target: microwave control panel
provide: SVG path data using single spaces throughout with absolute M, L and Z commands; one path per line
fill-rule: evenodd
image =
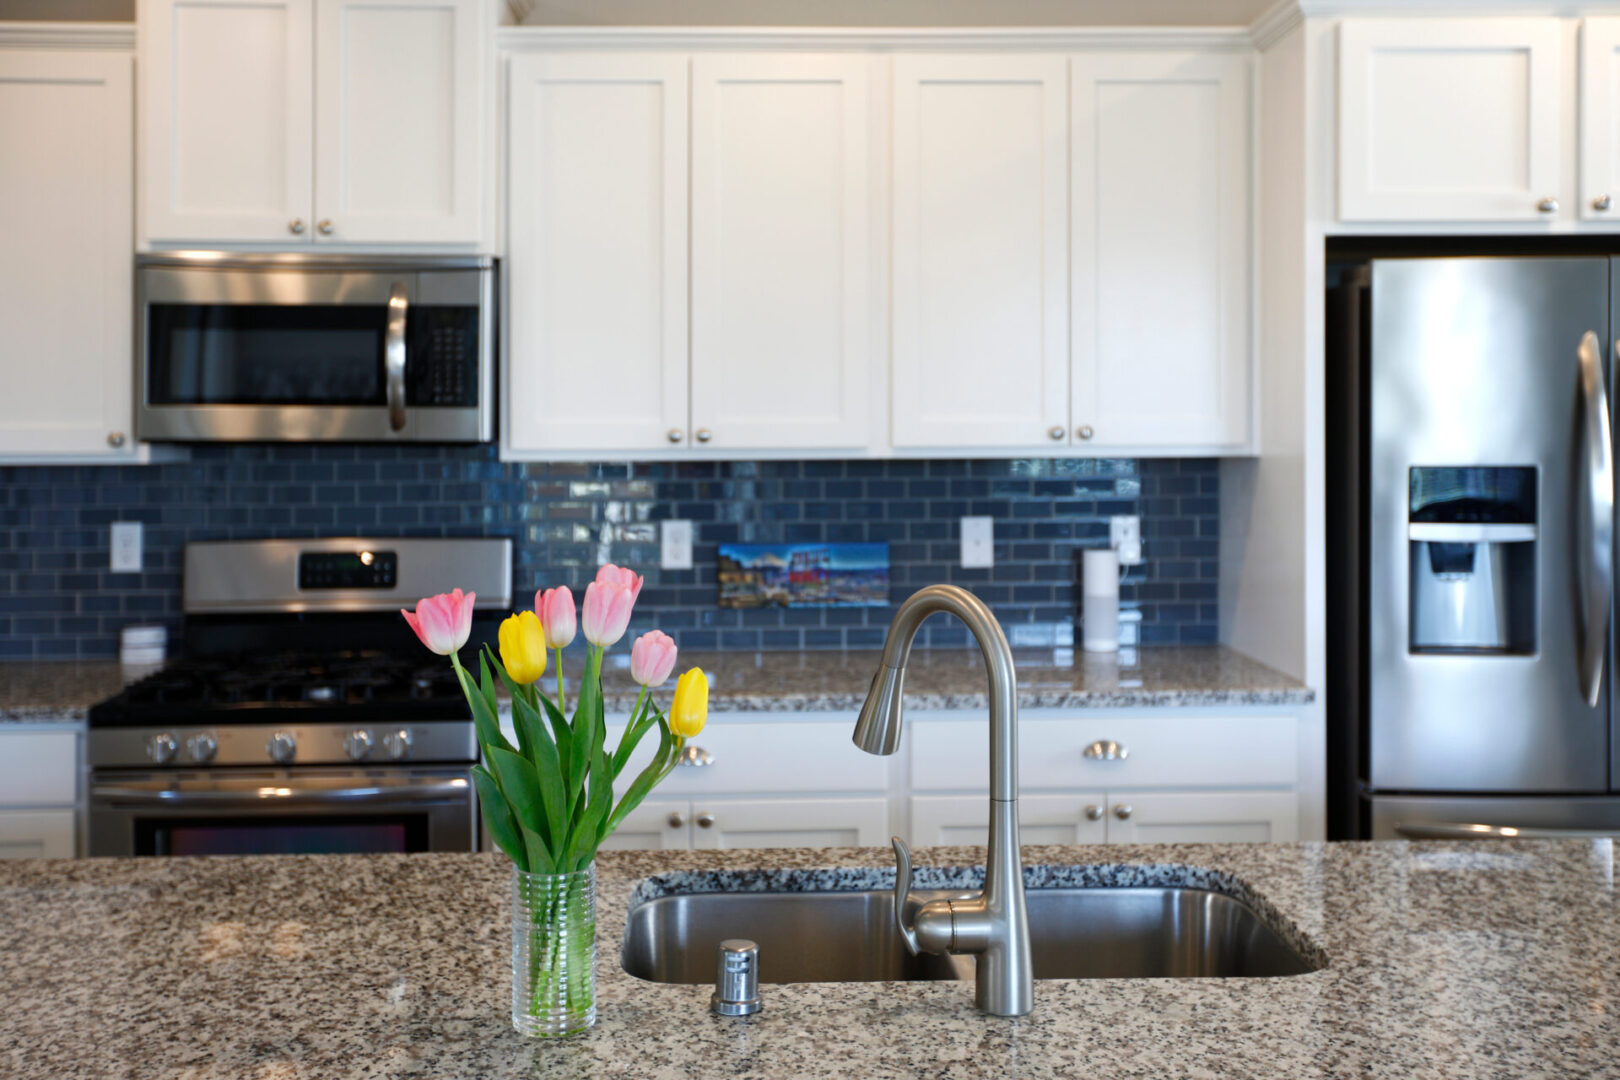
M 467 307 L 417 305 L 410 310 L 407 337 L 407 403 L 412 406 L 445 407 L 474 407 L 478 405 L 479 385 L 477 308 Z

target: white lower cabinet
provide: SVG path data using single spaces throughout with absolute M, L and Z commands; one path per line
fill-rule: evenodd
M 0 811 L 0 859 L 31 858 L 71 858 L 75 852 L 75 815 L 72 809 L 33 811 Z
M 76 846 L 76 806 L 78 785 L 79 733 L 60 730 L 28 730 L 0 733 L 0 859 L 13 858 L 73 857 Z
M 1161 792 L 1144 793 L 1110 792 L 1106 821 L 1108 842 L 1134 844 L 1214 842 L 1291 842 L 1298 838 L 1298 796 L 1293 792 L 1230 791 L 1201 793 Z
M 696 849 L 853 846 L 880 846 L 887 841 L 888 800 L 883 795 L 864 798 L 781 798 L 750 800 L 694 800 L 692 847 Z
M 647 800 L 624 817 L 616 829 L 600 846 L 600 850 L 685 850 L 691 846 L 690 825 L 690 804 L 683 800 Z
M 1102 813 L 1108 799 L 1103 792 L 1052 795 L 1025 795 L 1018 800 L 1021 844 L 1093 844 L 1106 842 L 1107 828 Z M 949 845 L 985 845 L 987 841 L 988 813 L 988 794 L 979 793 L 971 795 L 917 796 L 910 800 L 910 842 L 916 846 Z

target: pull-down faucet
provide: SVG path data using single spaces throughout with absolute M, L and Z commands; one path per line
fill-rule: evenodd
M 951 612 L 964 622 L 979 645 L 989 674 L 990 771 L 989 840 L 984 888 L 967 899 L 929 901 L 920 908 L 911 926 L 906 923 L 905 907 L 911 879 L 911 854 L 902 838 L 892 838 L 896 857 L 895 918 L 909 952 L 973 954 L 977 957 L 975 1002 L 980 1011 L 1005 1017 L 1029 1014 L 1033 1005 L 1032 961 L 1020 855 L 1016 745 L 1016 690 L 1014 664 L 1007 640 L 993 613 L 970 592 L 953 585 L 932 585 L 916 592 L 896 610 L 884 646 L 882 659 L 856 724 L 852 741 L 868 753 L 890 755 L 898 749 L 902 722 L 902 685 L 911 645 L 920 624 L 934 612 Z

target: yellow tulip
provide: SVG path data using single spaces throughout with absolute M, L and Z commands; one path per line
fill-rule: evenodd
M 545 673 L 548 660 L 546 640 L 542 624 L 535 612 L 526 610 L 508 617 L 499 627 L 498 638 L 500 656 L 508 674 L 515 683 L 525 685 L 533 683 Z
M 668 717 L 669 726 L 672 733 L 683 738 L 692 738 L 699 734 L 705 725 L 708 711 L 708 683 L 704 672 L 697 667 L 689 670 L 678 678 L 673 701 Z

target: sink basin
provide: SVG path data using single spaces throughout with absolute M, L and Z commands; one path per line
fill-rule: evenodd
M 780 893 L 750 892 L 681 894 L 650 900 L 630 912 L 620 958 L 625 971 L 638 978 L 665 983 L 713 983 L 719 941 L 746 937 L 758 943 L 760 980 L 769 983 L 947 980 L 973 978 L 974 958 L 909 954 L 895 929 L 892 894 L 886 891 Z M 1249 905 L 1221 893 L 1188 887 L 1033 888 L 1027 891 L 1035 979 L 1241 977 L 1302 975 L 1319 967 L 1291 947 Z M 961 896 L 960 892 L 913 890 L 907 907 L 939 897 Z

